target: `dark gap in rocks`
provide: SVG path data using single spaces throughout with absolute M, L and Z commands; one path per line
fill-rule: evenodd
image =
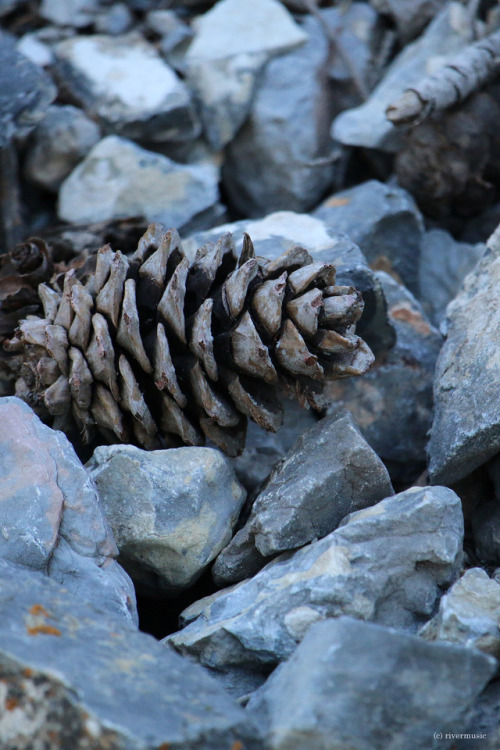
M 175 597 L 148 597 L 137 593 L 137 606 L 139 617 L 139 630 L 152 635 L 159 640 L 180 629 L 179 618 L 182 612 L 189 606 L 200 599 L 216 592 L 217 588 L 212 578 L 210 568 L 202 576 L 191 588 Z

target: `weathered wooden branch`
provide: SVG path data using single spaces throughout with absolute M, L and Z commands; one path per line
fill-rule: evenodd
M 418 124 L 434 112 L 446 109 L 465 100 L 469 95 L 480 88 L 498 73 L 500 66 L 500 31 L 497 31 L 468 46 L 434 74 L 423 78 L 413 87 L 409 88 L 392 104 L 387 107 L 386 112 L 387 119 L 397 126 Z

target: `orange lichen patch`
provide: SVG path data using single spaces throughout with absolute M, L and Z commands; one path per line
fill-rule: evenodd
M 242 742 L 238 740 L 232 744 L 231 750 L 244 750 L 244 746 Z
M 28 634 L 34 636 L 40 634 L 45 634 L 57 636 L 61 636 L 61 631 L 57 628 L 53 626 L 45 624 L 40 624 L 32 627 L 27 626 L 27 630 Z
M 374 271 L 381 271 L 385 272 L 391 276 L 398 284 L 403 284 L 403 281 L 401 277 L 393 267 L 391 260 L 385 254 L 381 254 L 376 257 L 370 264 L 370 268 Z
M 24 668 L 22 673 L 24 677 L 29 678 L 33 676 L 33 670 L 29 668 Z
M 5 707 L 7 711 L 11 711 L 15 709 L 19 704 L 19 702 L 16 698 L 12 697 L 11 698 L 7 698 L 5 701 Z
M 48 617 L 50 616 L 46 609 L 40 604 L 35 604 L 29 610 L 30 614 L 35 615 L 45 615 L 43 616 Z
M 327 201 L 326 204 L 329 207 L 338 207 L 342 206 L 347 205 L 351 202 L 351 198 L 345 197 L 333 197 Z M 239 748 L 236 748 L 236 750 L 239 750 Z
M 428 335 L 431 333 L 431 329 L 429 325 L 422 317 L 419 313 L 404 305 L 391 307 L 389 311 L 390 316 L 394 319 L 411 325 L 416 332 L 424 335 Z
M 159 750 L 170 750 L 171 746 L 171 743 L 167 742 L 163 743 L 156 749 Z

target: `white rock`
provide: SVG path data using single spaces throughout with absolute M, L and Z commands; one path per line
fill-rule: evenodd
M 99 118 L 116 132 L 133 138 L 139 137 L 156 141 L 188 140 L 198 134 L 199 128 L 192 108 L 190 94 L 183 82 L 159 55 L 154 47 L 135 32 L 120 36 L 108 36 L 104 35 L 80 36 L 65 40 L 56 46 L 57 74 L 72 95 L 91 115 Z
M 99 142 L 90 152 L 84 161 L 78 165 L 62 184 L 59 195 L 59 215 L 61 219 L 74 223 L 89 223 L 142 215 L 147 221 L 163 223 L 168 227 L 176 227 L 180 230 L 194 223 L 197 216 L 217 206 L 218 197 L 217 170 L 211 165 L 184 166 L 176 163 L 164 156 L 146 150 L 126 139 L 115 136 L 108 136 Z
M 251 4 L 236 0 L 222 0 L 195 22 L 196 35 L 186 54 L 187 80 L 201 101 L 202 109 L 201 114 L 207 137 L 215 148 L 219 148 L 230 141 L 248 114 L 259 73 L 272 55 L 282 53 L 304 42 L 308 37 L 298 26 L 285 8 L 276 0 L 252 0 Z

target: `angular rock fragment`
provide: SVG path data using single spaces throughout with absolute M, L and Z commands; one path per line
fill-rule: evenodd
M 201 102 L 201 111 L 205 132 L 210 143 L 215 149 L 219 149 L 229 142 L 242 124 L 249 112 L 259 74 L 272 55 L 279 54 L 305 42 L 307 36 L 277 0 L 253 0 L 252 5 L 235 0 L 221 0 L 211 10 L 197 18 L 195 26 L 195 36 L 187 52 L 185 60 L 188 83 Z
M 1 560 L 0 565 L 0 735 L 3 747 L 27 750 L 36 747 L 124 750 L 199 750 L 220 750 L 225 747 L 258 750 L 262 746 L 248 716 L 202 669 L 161 646 L 150 636 L 127 627 L 54 582 Z
M 55 72 L 60 82 L 89 115 L 100 120 L 107 129 L 118 135 L 157 142 L 191 140 L 199 134 L 199 128 L 188 89 L 159 55 L 154 47 L 136 32 L 121 36 L 94 35 L 90 36 L 75 36 L 60 43 L 56 48 L 56 61 Z
M 247 522 L 218 557 L 213 568 L 213 574 L 218 584 L 228 585 L 256 572 L 270 558 L 281 552 L 302 546 L 333 531 L 350 512 L 372 505 L 394 493 L 385 467 L 363 439 L 349 416 L 325 418 L 299 438 L 286 456 L 274 469 L 267 484 L 254 502 Z
M 442 336 L 428 321 L 420 305 L 409 291 L 384 272 L 377 272 L 377 276 L 388 303 L 388 317 L 396 333 L 396 341 L 393 347 L 375 363 L 365 376 L 357 380 L 344 380 L 329 384 L 327 390 L 331 403 L 329 411 L 334 414 L 339 407 L 347 409 L 352 415 L 365 439 L 386 465 L 393 481 L 411 483 L 425 470 L 427 438 L 433 416 L 433 386 L 435 365 L 442 343 Z
M 500 564 L 500 504 L 497 499 L 481 505 L 474 510 L 471 516 L 472 533 L 476 555 L 481 562 L 492 564 Z
M 155 221 L 182 229 L 197 228 L 197 221 L 210 223 L 210 213 L 218 210 L 217 172 L 209 165 L 181 165 L 160 154 L 145 150 L 131 141 L 112 135 L 101 140 L 63 182 L 59 196 L 59 215 L 63 220 L 74 223 L 89 223 L 136 216 L 144 217 L 146 222 Z
M 336 531 L 294 553 L 285 553 L 267 565 L 252 578 L 195 604 L 183 613 L 184 628 L 164 640 L 182 653 L 190 654 L 225 681 L 242 672 L 263 677 L 278 663 L 290 655 L 311 624 L 319 619 L 346 615 L 406 629 L 414 629 L 431 615 L 440 593 L 439 589 L 448 585 L 456 578 L 462 558 L 463 521 L 460 500 L 452 490 L 443 487 L 415 488 L 348 516 Z
M 466 571 L 462 576 L 441 599 L 438 613 L 419 630 L 419 635 L 429 641 L 442 641 L 463 645 L 469 648 L 478 649 L 498 659 L 500 658 L 500 585 L 481 568 L 473 568 Z
M 14 397 L 0 398 L 0 442 L 2 486 L 0 493 L 1 514 L 0 557 L 30 570 L 43 572 L 82 598 L 130 623 L 137 623 L 135 594 L 131 580 L 115 559 L 118 552 L 112 535 L 100 505 L 95 486 L 83 468 L 66 436 L 45 426 L 25 403 Z
M 102 506 L 112 529 L 120 552 L 120 560 L 133 579 L 140 591 L 150 596 L 176 593 L 190 587 L 229 540 L 245 497 L 245 492 L 236 479 L 229 462 L 220 452 L 210 448 L 182 448 L 148 452 L 132 446 L 99 446 L 86 467 L 96 484 Z
M 291 658 L 276 669 L 264 686 L 251 696 L 247 712 L 265 725 L 268 745 L 271 750 L 284 750 L 292 747 L 361 750 L 385 750 L 389 747 L 399 750 L 428 750 L 438 737 L 440 747 L 451 748 L 454 735 L 465 729 L 468 710 L 494 672 L 494 659 L 455 645 L 426 643 L 412 635 L 345 617 L 313 625 Z
M 333 231 L 346 233 L 352 241 L 358 244 L 372 267 L 396 273 L 414 294 L 419 292 L 419 263 L 420 249 L 423 233 L 423 222 L 422 217 L 410 193 L 398 187 L 390 186 L 375 180 L 370 180 L 352 188 L 336 193 L 327 199 L 313 212 L 314 216 L 320 219 Z
M 460 292 L 447 309 L 446 322 L 447 337 L 437 361 L 434 391 L 435 415 L 428 446 L 430 476 L 434 483 L 453 483 L 465 476 L 500 451 L 499 350 L 497 335 L 500 324 L 500 312 L 497 304 L 498 286 L 500 282 L 500 259 L 494 250 L 490 249 L 466 278 Z

